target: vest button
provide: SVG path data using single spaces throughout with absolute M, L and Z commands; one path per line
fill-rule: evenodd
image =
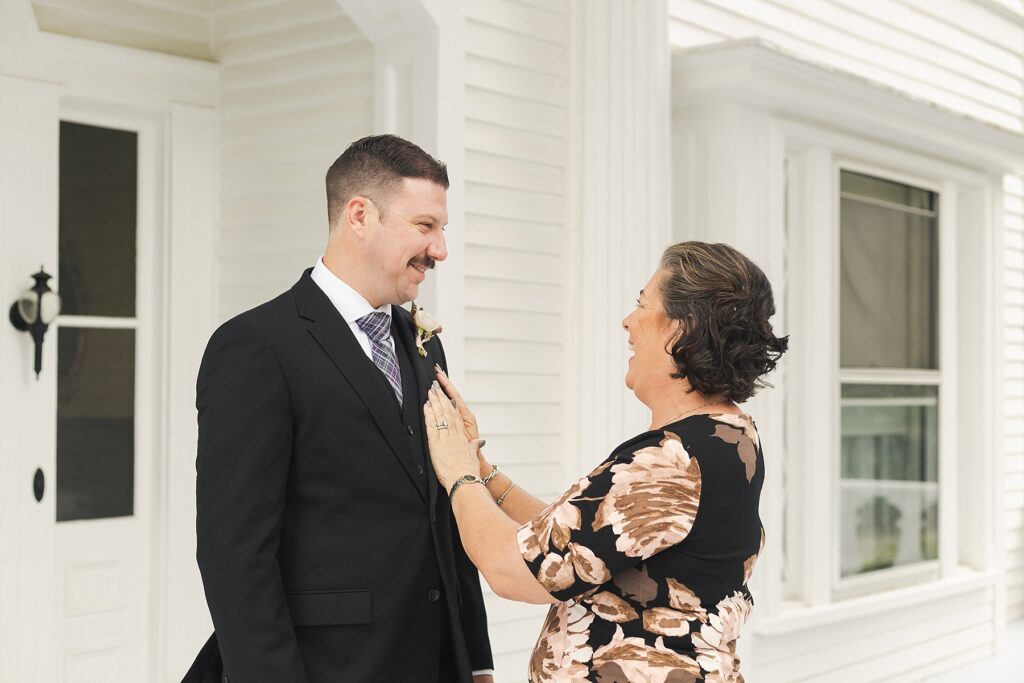
M 433 602 L 437 602 L 440 598 L 440 591 L 436 589 L 432 589 L 428 591 L 427 597 L 428 601 Z
M 407 432 L 410 436 L 413 435 L 414 435 L 414 430 L 412 426 L 411 425 L 407 425 Z
M 424 465 L 418 465 L 417 468 L 418 472 L 421 476 L 425 474 L 425 470 L 423 466 Z

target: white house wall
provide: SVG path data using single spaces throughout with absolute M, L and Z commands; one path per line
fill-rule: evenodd
M 1024 41 L 1024 19 L 1018 2 L 989 3 L 972 0 L 901 0 L 866 2 L 859 0 L 803 0 L 781 3 L 770 0 L 668 0 L 670 13 L 669 40 L 673 48 L 685 48 L 752 36 L 765 39 L 807 60 L 847 71 L 948 109 L 1017 132 L 1024 130 L 1024 63 L 1020 57 Z M 1008 618 L 1024 617 L 1024 328 L 1024 195 L 1020 178 L 1007 177 L 1004 185 L 1006 214 L 1004 265 L 1006 289 L 1003 294 L 1005 322 L 1004 459 L 1001 478 Z
M 328 233 L 324 177 L 329 166 L 351 141 L 371 133 L 373 112 L 373 53 L 371 45 L 333 0 L 280 0 L 275 2 L 245 3 L 226 1 L 215 3 L 214 27 L 217 57 L 222 66 L 221 133 L 221 217 L 217 251 L 218 285 L 218 318 L 223 320 L 269 299 L 290 287 L 323 250 Z
M 472 0 L 464 2 L 466 51 L 465 68 L 465 358 L 452 360 L 465 368 L 465 395 L 475 409 L 488 442 L 488 457 L 531 492 L 546 500 L 556 498 L 572 474 L 563 465 L 574 460 L 563 453 L 568 426 L 565 407 L 567 303 L 566 242 L 569 80 L 568 9 L 565 1 Z M 486 590 L 491 640 L 501 681 L 525 681 L 527 661 L 543 617 L 544 608 L 499 600 Z
M 804 0 L 782 3 L 765 0 L 670 0 L 670 40 L 674 47 L 691 47 L 723 40 L 758 36 L 808 60 L 835 67 L 1004 128 L 1019 131 L 1022 125 L 1022 68 L 1020 53 L 1024 38 L 1021 21 L 985 7 L 985 3 L 972 0 L 945 0 L 941 3 L 925 0 L 900 0 L 865 2 L 857 0 Z

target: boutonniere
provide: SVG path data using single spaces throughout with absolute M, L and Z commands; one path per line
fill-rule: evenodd
M 424 311 L 424 309 L 418 307 L 413 300 L 411 312 L 416 328 L 416 343 L 419 355 L 425 358 L 427 354 L 424 344 L 432 338 L 435 334 L 439 334 L 442 330 L 442 326 L 438 320 Z

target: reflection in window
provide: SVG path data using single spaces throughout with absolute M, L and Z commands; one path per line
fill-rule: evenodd
M 131 515 L 133 511 L 134 474 L 135 330 L 60 328 L 58 333 L 57 496 L 57 520 L 62 521 Z
M 60 257 L 58 278 L 63 315 L 134 317 L 136 292 L 137 133 L 74 123 L 64 121 L 60 125 L 59 227 Z
M 842 419 L 840 506 L 841 575 L 845 576 L 937 559 L 938 510 L 937 386 L 845 385 L 842 390 L 841 411 Z
M 938 464 L 939 350 L 938 323 L 938 195 L 928 190 L 844 170 L 841 174 L 840 237 L 840 328 L 841 430 L 839 504 L 840 577 L 848 577 L 938 559 L 939 468 Z

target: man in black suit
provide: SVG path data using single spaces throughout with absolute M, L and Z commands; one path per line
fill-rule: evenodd
M 286 293 L 223 324 L 210 339 L 198 377 L 197 555 L 215 631 L 185 680 L 241 683 L 483 683 L 492 681 L 492 661 L 478 574 L 463 550 L 445 491 L 441 490 L 427 455 L 422 409 L 436 364 L 447 366 L 439 339 L 426 341 L 424 358 L 417 352 L 415 323 L 400 305 L 414 299 L 428 270 L 448 255 L 445 242 L 447 173 L 444 165 L 407 140 L 385 134 L 356 141 L 331 165 L 326 177 L 330 233 L 324 256 Z

